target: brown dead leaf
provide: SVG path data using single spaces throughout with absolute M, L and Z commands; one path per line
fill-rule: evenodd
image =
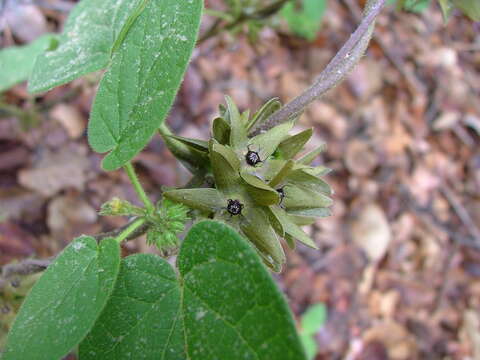
M 371 203 L 364 206 L 359 213 L 358 217 L 352 222 L 350 229 L 352 239 L 355 244 L 364 250 L 371 262 L 379 261 L 385 254 L 392 238 L 391 231 L 389 224 L 383 209 L 376 204 Z
M 90 232 L 85 230 L 90 229 L 90 225 L 94 224 L 98 218 L 97 213 L 94 208 L 79 196 L 68 194 L 67 195 L 56 197 L 48 204 L 47 213 L 47 224 L 52 233 L 56 238 L 68 240 L 77 236 L 83 233 Z
M 345 164 L 349 171 L 356 175 L 365 176 L 371 173 L 377 166 L 379 161 L 378 156 L 370 144 L 363 140 L 355 139 L 348 143 L 345 155 Z
M 67 147 L 60 152 L 54 152 L 47 150 L 41 154 L 39 159 L 31 168 L 23 169 L 18 173 L 18 179 L 19 183 L 26 187 L 35 191 L 46 197 L 52 196 L 63 189 L 74 188 L 79 190 L 83 189 L 86 179 L 86 171 L 89 167 L 89 163 L 86 157 L 86 150 L 83 146 L 74 148 Z
M 375 325 L 364 333 L 363 338 L 364 342 L 367 343 L 377 341 L 383 344 L 386 348 L 390 360 L 401 360 L 414 359 L 417 352 L 417 345 L 415 340 L 403 326 L 391 320 L 387 320 Z
M 55 106 L 50 112 L 50 116 L 54 119 L 58 121 L 65 129 L 70 138 L 75 139 L 79 138 L 83 133 L 85 131 L 86 123 L 85 119 L 77 108 L 71 105 L 61 103 Z
M 34 40 L 48 31 L 47 23 L 44 16 L 37 6 L 16 1 L 8 1 L 2 15 L 12 32 L 21 40 L 27 43 Z
M 4 264 L 16 259 L 23 258 L 32 255 L 34 252 L 34 238 L 30 234 L 14 223 L 10 222 L 3 223 L 0 223 L 0 264 Z
M 4 221 L 8 219 L 14 219 L 16 220 L 21 218 L 24 221 L 41 216 L 41 208 L 46 200 L 35 192 L 29 191 L 19 187 L 13 187 L 15 188 L 0 189 L 0 221 Z

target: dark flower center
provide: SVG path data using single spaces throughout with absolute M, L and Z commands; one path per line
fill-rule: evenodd
M 239 202 L 241 201 L 236 200 L 228 199 L 227 207 L 227 211 L 232 215 L 240 215 L 243 208 L 244 205 Z
M 257 164 L 262 162 L 258 153 L 258 152 L 253 151 L 249 150 L 246 155 L 246 161 L 250 166 L 254 166 Z

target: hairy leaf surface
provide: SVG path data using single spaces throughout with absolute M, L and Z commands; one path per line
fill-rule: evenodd
M 173 102 L 192 52 L 197 35 L 202 7 L 202 0 L 150 0 L 131 26 L 115 52 L 109 67 L 101 82 L 94 102 L 89 125 L 89 143 L 96 152 L 110 152 L 103 161 L 103 167 L 107 170 L 117 169 L 133 158 L 146 145 L 166 116 Z
M 1 360 L 16 360 L 20 359 L 37 360 L 49 360 L 62 358 L 85 337 L 102 311 L 114 287 L 120 264 L 120 249 L 118 243 L 113 239 L 105 239 L 98 246 L 95 238 L 84 236 L 74 240 L 57 258 L 48 268 L 32 289 L 22 306 L 13 326 L 8 335 L 5 353 Z
M 130 359 L 137 354 L 145 359 L 211 360 L 216 359 L 238 360 L 243 359 L 268 360 L 272 359 L 293 360 L 304 360 L 305 356 L 288 307 L 282 295 L 258 256 L 251 246 L 232 229 L 218 222 L 205 221 L 196 225 L 191 229 L 182 246 L 178 260 L 179 274 L 178 279 L 169 263 L 154 255 L 141 254 L 128 257 L 123 262 L 116 288 L 108 305 L 91 332 L 80 346 L 81 359 Z
M 141 4 L 144 0 L 82 0 L 71 12 L 59 41 L 59 45 L 54 51 L 50 51 L 37 58 L 28 86 L 30 92 L 35 93 L 46 91 L 52 88 L 66 83 L 88 73 L 105 68 L 109 63 L 113 46 L 121 34 L 125 31 L 124 26 L 129 18 Z

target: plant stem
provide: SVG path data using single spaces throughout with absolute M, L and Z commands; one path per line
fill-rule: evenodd
M 273 3 L 252 13 L 246 13 L 242 12 L 235 18 L 223 26 L 220 26 L 221 22 L 221 18 L 218 18 L 210 28 L 202 35 L 198 41 L 198 45 L 210 38 L 220 33 L 221 32 L 231 30 L 240 25 L 251 20 L 257 20 L 269 17 L 279 11 L 283 6 L 283 5 L 292 0 L 278 0 Z
M 126 239 L 139 228 L 145 224 L 146 220 L 145 218 L 139 218 L 134 221 L 123 231 L 114 239 L 119 243 L 120 243 Z
M 125 170 L 138 196 L 143 203 L 146 209 L 148 214 L 153 214 L 155 210 L 155 208 L 153 204 L 148 197 L 143 188 L 135 172 L 133 165 L 129 161 L 124 167 Z
M 378 15 L 385 4 L 385 0 L 369 0 L 366 5 L 363 19 L 347 41 L 337 53 L 327 66 L 315 80 L 313 84 L 301 94 L 270 116 L 265 123 L 255 128 L 253 134 L 257 134 L 262 130 L 267 130 L 277 125 L 287 121 L 292 120 L 299 116 L 310 103 L 317 99 L 344 79 L 347 75 L 359 61 L 365 52 L 371 37 L 375 20 Z
M 158 130 L 160 134 L 162 137 L 169 136 L 173 135 L 173 133 L 166 123 L 165 124 L 165 120 L 159 127 Z

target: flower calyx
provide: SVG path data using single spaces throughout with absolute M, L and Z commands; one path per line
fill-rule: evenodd
M 320 153 L 325 150 L 324 144 L 300 157 L 296 156 L 301 152 L 313 133 L 311 128 L 294 135 L 288 135 L 293 126 L 293 121 L 278 125 L 265 132 L 255 135 L 251 134 L 253 127 L 261 123 L 282 106 L 277 99 L 270 100 L 257 112 L 251 118 L 248 111 L 241 113 L 231 99 L 226 97 L 226 106 L 220 106 L 220 115 L 212 122 L 212 138 L 207 142 L 198 142 L 198 140 L 182 138 L 178 140 L 208 157 L 208 164 L 204 166 L 214 180 L 214 188 L 192 188 L 168 190 L 163 193 L 166 198 L 198 210 L 206 216 L 228 223 L 249 239 L 266 264 L 275 271 L 279 271 L 286 258 L 278 238 L 283 238 L 291 248 L 295 248 L 295 239 L 311 247 L 317 248 L 314 242 L 300 227 L 311 224 L 319 217 L 329 216 L 332 200 L 328 197 L 332 194 L 331 187 L 320 177 L 330 172 L 326 167 L 310 165 Z

